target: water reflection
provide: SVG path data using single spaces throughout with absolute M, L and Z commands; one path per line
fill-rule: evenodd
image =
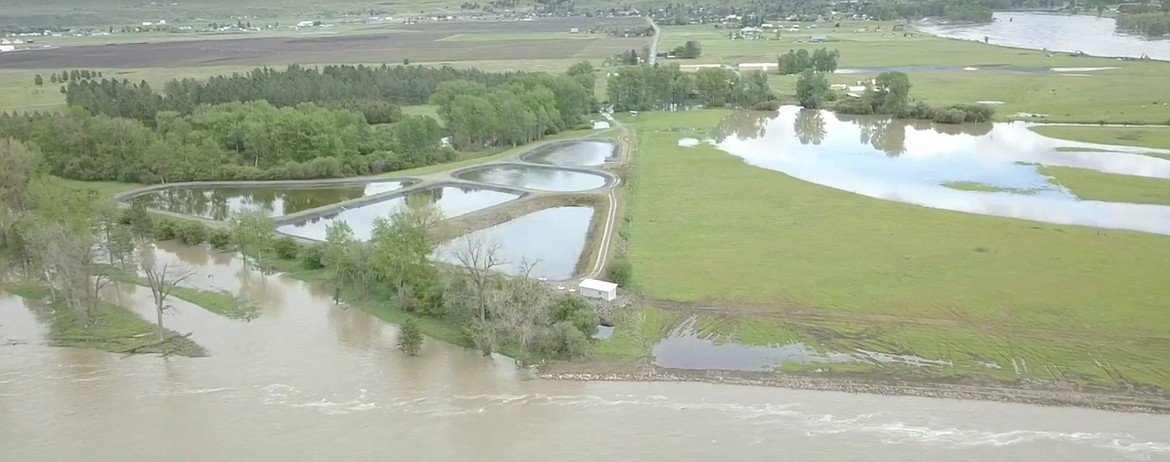
M 996 21 L 986 24 L 965 24 L 945 25 L 925 23 L 917 25 L 921 30 L 939 36 L 982 41 L 986 36 L 991 44 L 1014 47 L 1071 52 L 1080 51 L 1095 56 L 1139 57 L 1144 54 L 1154 59 L 1170 60 L 1170 40 L 1146 40 L 1141 37 L 1116 33 L 1115 19 L 1085 15 L 1071 15 L 1022 12 L 996 12 L 993 16 Z
M 344 221 L 352 228 L 356 237 L 364 241 L 370 238 L 375 220 L 396 213 L 404 207 L 414 208 L 434 205 L 440 210 L 445 218 L 452 218 L 516 199 L 521 194 L 470 187 L 461 187 L 449 186 L 414 191 L 404 196 L 400 195 L 375 202 L 315 217 L 311 217 L 299 222 L 281 225 L 276 228 L 279 232 L 308 239 L 324 241 L 328 224 L 338 221 Z
M 839 116 L 829 112 L 806 111 L 796 107 L 784 107 L 776 113 L 732 117 L 712 135 L 712 142 L 720 149 L 744 159 L 749 164 L 786 173 L 800 179 L 872 197 L 944 209 L 1065 224 L 1124 229 L 1170 234 L 1170 206 L 1083 201 L 1039 172 L 1035 164 L 1077 167 L 1112 173 L 1170 179 L 1170 161 L 1137 153 L 1152 150 L 1061 141 L 1037 135 L 1024 123 L 948 125 L 865 116 Z M 1001 192 L 957 191 L 941 185 L 953 182 L 973 182 L 1005 190 Z M 1061 152 L 1058 148 L 1091 147 L 1106 152 Z M 1029 191 L 1029 196 L 1008 191 Z M 742 127 L 757 121 L 759 126 Z
M 616 152 L 616 145 L 610 142 L 602 141 L 571 141 L 542 146 L 523 156 L 523 159 L 532 162 L 554 165 L 567 166 L 599 166 L 612 159 Z
M 306 187 L 272 186 L 236 188 L 203 187 L 166 189 L 145 194 L 132 199 L 155 209 L 195 216 L 215 220 L 226 221 L 235 213 L 248 209 L 259 209 L 274 217 L 285 215 L 363 197 L 392 191 L 404 187 L 407 183 L 399 181 L 380 181 L 363 184 L 338 186 Z
M 451 263 L 457 263 L 456 252 L 468 245 L 468 241 L 499 244 L 507 264 L 501 266 L 500 270 L 508 274 L 519 274 L 523 262 L 535 263 L 530 276 L 547 278 L 551 280 L 566 280 L 572 278 L 586 244 L 586 239 L 594 212 L 593 207 L 577 206 L 568 206 L 541 210 L 489 228 L 474 232 L 442 245 L 436 252 L 436 259 Z
M 516 165 L 505 165 L 471 170 L 458 175 L 462 179 L 497 185 L 517 187 L 546 191 L 565 192 L 585 191 L 600 188 L 606 185 L 607 181 L 606 177 L 597 174 L 552 168 Z

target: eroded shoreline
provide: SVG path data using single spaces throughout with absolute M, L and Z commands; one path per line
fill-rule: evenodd
M 798 390 L 825 391 L 892 396 L 907 396 L 944 399 L 985 401 L 1053 407 L 1081 408 L 1115 412 L 1170 415 L 1170 398 L 1150 393 L 1134 394 L 1122 394 L 1076 390 L 1063 390 L 1037 383 L 1035 388 L 901 381 L 876 378 L 816 377 L 792 374 L 742 373 L 714 370 L 676 370 L 653 367 L 630 372 L 612 372 L 588 371 L 588 366 L 579 363 L 573 372 L 555 370 L 536 372 L 535 379 L 556 381 L 611 382 L 685 382 L 769 387 Z

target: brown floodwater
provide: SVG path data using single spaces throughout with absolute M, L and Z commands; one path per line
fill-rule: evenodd
M 333 305 L 327 291 L 278 275 L 265 276 L 244 270 L 237 258 L 166 243 L 158 251 L 161 259 L 186 263 L 198 272 L 191 284 L 234 292 L 262 307 L 261 316 L 249 322 L 230 320 L 176 300 L 176 313 L 166 317 L 167 327 L 187 334 L 209 350 L 211 357 L 191 359 L 120 355 L 45 345 L 46 330 L 28 303 L 12 295 L 0 295 L 0 461 L 248 460 L 253 461 L 403 459 L 433 461 L 503 460 L 630 461 L 691 460 L 756 461 L 782 454 L 793 460 L 1071 461 L 1166 460 L 1170 455 L 1170 417 L 992 403 L 684 383 L 598 383 L 533 381 L 507 357 L 488 357 L 430 339 L 417 359 L 406 357 L 395 349 L 396 329 L 358 310 Z M 147 316 L 150 312 L 148 292 L 139 288 L 120 288 L 105 295 Z

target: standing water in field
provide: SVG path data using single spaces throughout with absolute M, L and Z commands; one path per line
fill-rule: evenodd
M 240 294 L 257 304 L 264 314 L 250 322 L 233 321 L 176 299 L 165 323 L 207 348 L 210 358 L 125 355 L 47 346 L 34 303 L 0 293 L 0 461 L 81 460 L 102 462 L 128 460 L 205 461 L 211 453 L 220 459 L 256 461 L 400 459 L 434 461 L 500 460 L 629 461 L 685 460 L 758 461 L 782 453 L 794 460 L 934 461 L 938 462 L 1055 460 L 1073 462 L 1170 459 L 1170 417 L 996 403 L 691 383 L 561 382 L 534 381 L 510 359 L 427 339 L 418 357 L 409 357 L 396 350 L 396 329 L 356 308 L 343 309 L 331 303 L 331 291 L 276 275 L 262 275 L 248 270 L 232 255 L 169 244 L 159 249 L 159 258 L 184 263 L 198 272 L 199 285 Z M 111 286 L 107 298 L 153 320 L 149 290 Z
M 1073 193 L 1054 183 L 1033 164 L 1084 168 L 1102 172 L 1158 178 L 1170 178 L 1170 161 L 1137 153 L 1170 151 L 1066 142 L 1040 136 L 1023 123 L 964 125 L 946 125 L 869 116 L 849 116 L 785 106 L 778 113 L 742 112 L 729 117 L 712 135 L 711 143 L 721 150 L 741 158 L 751 165 L 782 172 L 795 178 L 880 199 L 910 203 L 934 208 L 1063 224 L 1135 230 L 1170 235 L 1170 210 L 1169 206 L 1079 200 Z M 991 191 L 967 191 L 945 186 L 971 182 Z M 1103 151 L 1063 152 L 1057 148 L 1090 148 Z
M 1170 60 L 1170 40 L 1148 40 L 1136 35 L 1123 34 L 1116 31 L 1114 19 L 1105 17 L 1027 12 L 995 12 L 993 16 L 994 22 L 983 24 L 952 24 L 920 23 L 916 27 L 930 34 L 944 37 L 983 41 L 987 36 L 989 44 L 1040 50 L 1044 49 L 1063 52 L 1073 52 L 1080 51 L 1093 56 L 1116 57 L 1140 57 L 1144 54 L 1154 59 Z

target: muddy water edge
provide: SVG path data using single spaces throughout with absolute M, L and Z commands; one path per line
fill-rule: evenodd
M 206 358 L 130 356 L 45 346 L 45 329 L 22 298 L 0 295 L 0 460 L 206 460 L 208 453 L 227 460 L 360 460 L 389 456 L 437 460 L 531 460 L 550 456 L 562 460 L 756 460 L 781 451 L 799 460 L 829 459 L 975 461 L 990 460 L 1159 460 L 1170 458 L 1170 417 L 986 402 L 854 394 L 696 383 L 537 381 L 506 357 L 490 357 L 436 341 L 427 341 L 419 358 L 408 358 L 394 349 L 396 330 L 361 311 L 333 306 L 326 290 L 279 275 L 262 275 L 245 269 L 237 257 L 164 242 L 158 253 L 160 258 L 184 263 L 199 272 L 193 285 L 236 293 L 259 305 L 261 316 L 249 322 L 230 320 L 177 300 L 167 327 L 191 335 L 212 354 Z M 121 286 L 104 295 L 144 316 L 150 314 L 149 294 L 142 288 Z

